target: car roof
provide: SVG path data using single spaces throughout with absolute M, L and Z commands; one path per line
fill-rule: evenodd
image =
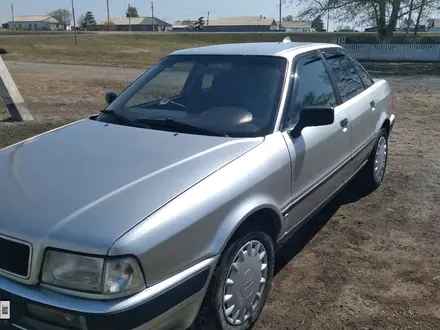
M 292 51 L 296 53 L 300 53 L 316 49 L 335 47 L 341 47 L 335 44 L 303 42 L 280 42 L 242 43 L 224 44 L 191 48 L 173 52 L 171 55 L 255 55 L 278 56 L 283 56 Z

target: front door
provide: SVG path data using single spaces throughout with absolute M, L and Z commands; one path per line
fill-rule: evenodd
M 350 160 L 351 150 L 351 130 L 347 112 L 343 107 L 337 106 L 335 87 L 318 52 L 314 52 L 301 56 L 296 62 L 296 67 L 287 107 L 283 121 L 283 135 L 291 156 L 291 202 L 284 211 L 287 216 L 286 230 L 290 230 L 315 209 L 343 184 L 350 174 L 344 165 Z M 335 107 L 335 119 L 333 124 L 326 126 L 305 128 L 297 139 L 291 136 L 291 131 L 297 122 L 303 107 L 312 105 L 322 106 L 329 105 Z

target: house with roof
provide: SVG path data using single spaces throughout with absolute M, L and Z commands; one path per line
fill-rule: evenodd
M 271 18 L 267 18 L 261 15 L 259 16 L 230 17 L 220 17 L 211 21 L 203 26 L 202 30 L 208 32 L 261 32 L 274 31 L 279 30 L 275 19 Z
M 120 17 L 118 18 L 110 18 L 110 22 L 114 24 L 114 29 L 117 31 L 130 31 L 130 26 L 132 31 L 165 31 L 173 26 L 169 23 L 155 17 L 130 17 L 132 18 L 124 17 Z M 107 29 L 107 20 L 98 22 L 98 29 Z
M 440 32 L 440 19 L 429 19 L 428 22 L 427 27 L 427 31 L 430 32 Z
M 176 32 L 193 31 L 197 21 L 189 21 L 185 20 L 187 21 L 175 21 L 173 25 L 172 26 L 172 31 Z
M 16 16 L 13 21 L 8 21 L 8 28 L 11 29 L 22 30 L 59 30 L 63 28 L 63 26 L 59 20 L 49 15 L 35 15 L 31 16 Z
M 312 26 L 312 22 L 306 21 L 283 21 L 282 24 L 282 29 L 286 31 L 287 32 L 309 32 L 313 31 Z

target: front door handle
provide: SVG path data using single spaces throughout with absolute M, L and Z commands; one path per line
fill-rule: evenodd
M 344 128 L 348 126 L 349 122 L 348 118 L 344 118 L 340 123 L 341 127 Z

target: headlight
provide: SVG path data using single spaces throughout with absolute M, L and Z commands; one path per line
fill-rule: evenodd
M 107 259 L 87 256 L 78 254 L 61 252 L 52 250 L 46 251 L 42 274 L 42 282 L 46 284 L 68 289 L 81 291 L 98 294 L 113 295 L 136 292 L 145 288 L 145 281 L 141 270 L 136 259 L 128 257 Z

